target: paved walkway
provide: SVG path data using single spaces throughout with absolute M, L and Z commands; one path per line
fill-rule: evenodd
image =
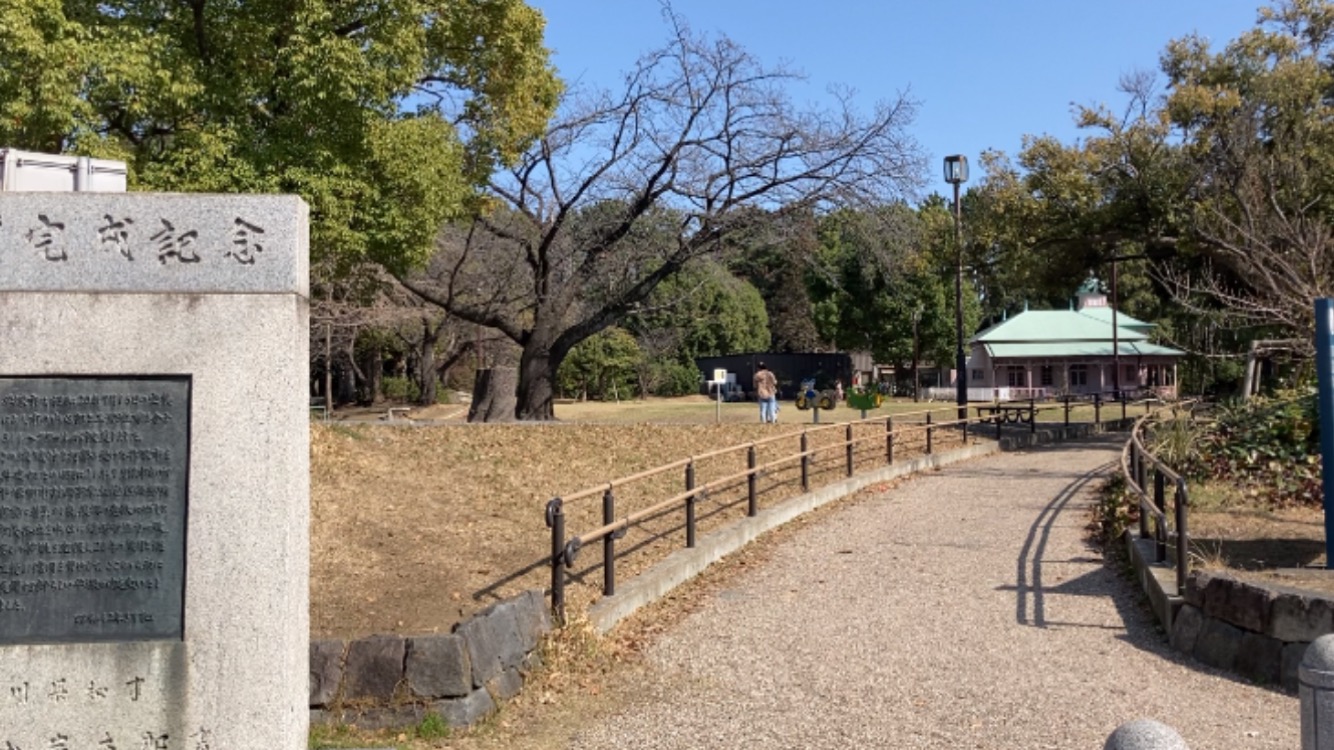
M 1145 716 L 1177 727 L 1193 750 L 1300 747 L 1297 699 L 1238 681 L 1173 653 L 1131 585 L 1113 571 L 1084 542 L 1094 487 L 1116 458 L 1120 440 L 1099 440 L 976 460 L 912 480 L 887 493 L 859 500 L 800 531 L 773 561 L 748 572 L 659 640 L 648 655 L 658 679 L 649 700 L 578 734 L 574 748 L 923 748 L 1098 749 L 1118 723 Z

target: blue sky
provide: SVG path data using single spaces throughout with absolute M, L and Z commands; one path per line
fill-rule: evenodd
M 1069 143 L 1082 136 L 1073 123 L 1072 105 L 1106 104 L 1120 112 L 1126 100 L 1115 88 L 1122 74 L 1138 70 L 1158 71 L 1158 56 L 1170 40 L 1195 32 L 1210 39 L 1216 50 L 1253 26 L 1261 0 L 959 0 L 948 2 L 928 0 L 674 0 L 673 6 L 697 31 L 726 34 L 766 63 L 784 63 L 808 76 L 808 83 L 793 92 L 799 102 L 819 103 L 830 83 L 853 87 L 864 109 L 904 92 L 921 103 L 912 133 L 930 158 L 927 190 L 945 192 L 940 163 L 945 154 L 963 153 L 974 166 L 985 148 L 1017 155 L 1023 134 L 1049 134 Z M 668 34 L 659 0 L 530 0 L 547 18 L 547 41 L 563 79 L 613 89 L 640 53 L 662 46 Z M 972 182 L 982 176 L 974 167 Z

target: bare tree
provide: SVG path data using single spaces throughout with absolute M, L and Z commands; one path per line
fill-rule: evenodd
M 847 92 L 836 92 L 834 106 L 822 111 L 798 111 L 784 87 L 798 77 L 787 70 L 766 68 L 729 39 L 696 36 L 668 9 L 672 38 L 664 48 L 644 56 L 626 77 L 623 91 L 569 101 L 543 137 L 513 169 L 494 178 L 490 194 L 499 207 L 468 226 L 445 230 L 427 271 L 403 278 L 410 289 L 462 319 L 497 330 L 521 347 L 516 414 L 519 419 L 551 419 L 556 368 L 575 344 L 634 312 L 660 282 L 681 270 L 691 259 L 722 250 L 726 236 L 759 220 L 788 212 L 879 202 L 910 194 L 920 182 L 925 162 L 906 131 L 914 115 L 914 103 L 904 97 L 878 105 L 868 117 L 857 114 Z
M 1309 355 L 1313 316 L 1312 300 L 1334 294 L 1334 228 L 1330 223 L 1324 173 L 1309 155 L 1320 148 L 1298 131 L 1277 135 L 1258 131 L 1256 114 L 1243 110 L 1234 117 L 1226 137 L 1218 137 L 1205 162 L 1208 171 L 1198 183 L 1192 226 L 1196 240 L 1205 250 L 1209 260 L 1201 269 L 1165 268 L 1159 270 L 1178 300 L 1197 310 L 1222 311 L 1232 326 L 1259 328 L 1306 341 Z
M 420 403 L 429 406 L 437 401 L 437 384 L 448 370 L 476 349 L 498 340 L 495 335 L 482 335 L 478 327 L 453 316 L 422 300 L 377 265 L 366 264 L 341 274 L 318 268 L 311 314 L 311 342 L 312 364 L 325 373 L 325 382 L 320 391 L 332 390 L 332 373 L 337 368 L 346 372 L 364 401 L 378 401 L 383 352 L 378 346 L 365 347 L 366 335 L 373 333 L 397 339 L 409 352 L 407 374 L 417 383 Z M 359 343 L 366 351 L 358 358 Z

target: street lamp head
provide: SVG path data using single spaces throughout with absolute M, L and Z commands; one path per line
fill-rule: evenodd
M 968 181 L 968 165 L 966 157 L 962 155 L 945 156 L 944 163 L 944 176 L 946 182 L 956 185 Z

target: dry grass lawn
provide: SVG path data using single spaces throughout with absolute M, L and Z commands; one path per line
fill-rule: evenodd
M 760 466 L 799 451 L 799 433 L 809 429 L 812 448 L 838 445 L 815 456 L 810 479 L 815 486 L 846 473 L 845 424 L 816 430 L 810 424 L 741 422 L 741 415 L 758 420 L 754 404 L 729 404 L 739 419 L 720 424 L 687 422 L 684 416 L 715 408 L 700 398 L 679 404 L 631 402 L 614 412 L 619 423 L 468 425 L 447 420 L 436 423 L 312 422 L 312 634 L 316 637 L 354 637 L 376 633 L 447 633 L 455 623 L 499 599 L 549 583 L 550 535 L 543 521 L 546 501 L 683 458 L 777 436 L 787 437 L 757 447 Z M 618 576 L 630 576 L 684 542 L 683 511 L 677 509 L 634 526 L 618 546 Z M 617 518 L 684 490 L 684 469 L 678 469 L 616 489 Z M 697 505 L 700 533 L 745 515 L 744 479 L 708 491 Z M 759 482 L 760 507 L 798 492 L 798 463 L 770 466 Z M 579 554 L 571 602 L 592 600 L 601 582 L 600 546 Z M 855 425 L 857 468 L 884 463 L 884 423 Z M 599 493 L 565 504 L 569 535 L 583 533 L 602 524 L 602 501 Z M 744 450 L 697 460 L 697 487 L 738 473 L 746 468 Z M 896 458 L 923 451 L 924 434 L 898 439 Z M 939 450 L 958 445 L 958 432 L 941 429 L 935 437 Z M 563 407 L 558 413 L 597 412 L 604 404 Z M 857 412 L 838 408 L 822 417 L 847 418 Z M 896 418 L 896 425 L 925 419 L 918 414 Z M 936 420 L 948 419 L 946 408 L 933 415 Z M 660 419 L 674 413 L 681 421 Z

